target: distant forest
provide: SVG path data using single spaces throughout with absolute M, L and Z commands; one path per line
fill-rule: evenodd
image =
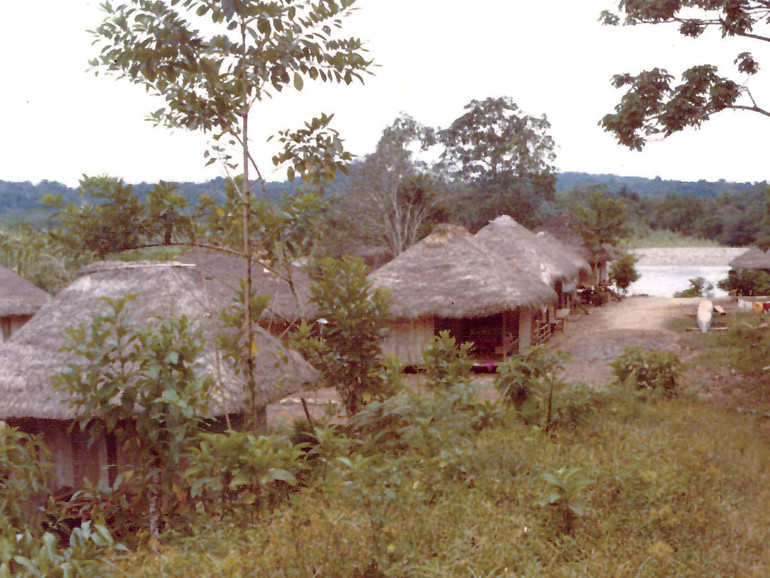
M 740 246 L 748 245 L 767 235 L 767 225 L 770 220 L 770 196 L 767 183 L 738 183 L 723 181 L 711 182 L 703 180 L 691 182 L 603 174 L 599 175 L 576 172 L 565 172 L 557 175 L 556 192 L 557 202 L 548 209 L 551 214 L 566 210 L 576 203 L 580 203 L 586 191 L 598 188 L 624 202 L 632 230 L 642 237 L 646 231 L 667 230 L 686 236 L 712 240 L 725 245 Z M 0 224 L 11 225 L 22 222 L 45 227 L 46 217 L 39 209 L 39 204 L 45 194 L 61 195 L 64 201 L 79 202 L 78 190 L 57 182 L 45 181 L 38 183 L 0 181 Z M 193 201 L 203 194 L 222 202 L 225 178 L 218 178 L 204 183 L 179 182 L 180 192 Z M 277 201 L 284 192 L 293 192 L 295 184 L 287 182 L 272 182 L 267 184 L 268 195 Z M 143 199 L 153 185 L 147 183 L 133 184 L 133 191 Z M 444 216 L 464 223 L 463 215 L 447 211 Z M 336 192 L 344 190 L 346 176 L 341 175 L 336 184 Z

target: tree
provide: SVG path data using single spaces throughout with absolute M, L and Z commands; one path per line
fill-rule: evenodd
M 593 252 L 598 251 L 604 243 L 608 243 L 612 245 L 617 245 L 621 239 L 628 236 L 627 217 L 622 201 L 604 194 L 603 189 L 595 188 L 587 193 L 585 200 L 581 203 L 574 206 L 572 211 L 577 219 L 577 231 Z
M 349 84 L 360 79 L 372 62 L 364 58 L 361 41 L 355 38 L 340 38 L 334 35 L 356 0 L 324 0 L 320 2 L 286 0 L 264 1 L 169 0 L 165 1 L 132 0 L 116 7 L 104 3 L 107 19 L 93 32 L 101 54 L 91 62 L 98 69 L 141 85 L 165 102 L 149 118 L 168 127 L 202 131 L 212 136 L 211 147 L 205 153 L 209 163 L 220 161 L 231 177 L 233 207 L 239 209 L 241 230 L 237 245 L 226 249 L 243 257 L 246 283 L 243 325 L 247 334 L 246 344 L 253 342 L 251 297 L 253 285 L 251 275 L 255 245 L 265 246 L 253 236 L 255 208 L 272 210 L 260 169 L 250 151 L 250 114 L 256 104 L 291 86 L 300 91 L 307 79 Z M 289 163 L 289 177 L 298 176 L 314 185 L 332 176 L 345 159 L 338 134 L 329 127 L 331 117 L 325 116 L 296 131 L 285 130 L 279 135 L 283 150 L 273 161 Z M 248 389 L 256 389 L 252 348 L 246 347 Z M 254 171 L 266 202 L 257 208 L 251 175 Z M 282 248 L 266 247 L 272 255 L 283 254 Z M 228 216 L 231 229 L 235 215 Z
M 437 178 L 430 173 L 428 165 L 414 154 L 418 151 L 424 151 L 436 141 L 432 130 L 421 125 L 407 115 L 403 114 L 384 130 L 375 151 L 353 166 L 343 191 L 337 202 L 335 217 L 344 224 L 345 233 L 375 246 L 387 248 L 395 256 L 407 249 L 427 233 L 426 229 L 441 213 L 441 188 Z
M 623 252 L 620 257 L 612 262 L 610 266 L 610 278 L 620 291 L 625 293 L 630 285 L 641 277 L 635 267 L 635 265 L 639 258 L 628 252 Z
M 471 192 L 465 204 L 474 209 L 472 218 L 476 227 L 501 214 L 508 214 L 525 226 L 533 226 L 536 221 L 535 213 L 543 204 L 554 199 L 555 190 L 554 141 L 548 133 L 550 125 L 545 116 L 538 118 L 523 114 L 510 97 L 490 98 L 481 101 L 473 100 L 465 107 L 466 112 L 447 128 L 438 132 L 438 139 L 444 147 L 440 163 L 450 176 L 468 185 Z
M 138 496 L 148 496 L 147 512 L 151 535 L 157 536 L 160 529 L 164 499 L 173 495 L 173 482 L 178 473 L 183 453 L 196 437 L 202 417 L 210 411 L 212 378 L 201 376 L 197 370 L 201 360 L 202 343 L 201 328 L 185 316 L 165 319 L 155 318 L 142 328 L 130 322 L 130 305 L 136 294 L 117 300 L 104 298 L 105 310 L 95 315 L 90 324 L 81 324 L 66 331 L 71 342 L 65 349 L 81 358 L 53 376 L 55 387 L 66 392 L 79 416 L 80 427 L 95 439 L 103 435 L 114 435 L 117 447 L 134 451 L 137 458 L 134 478 L 139 484 Z
M 758 105 L 747 83 L 759 70 L 759 65 L 750 52 L 737 53 L 734 63 L 738 72 L 747 78 L 743 81 L 735 81 L 721 75 L 717 67 L 710 64 L 696 65 L 686 70 L 677 84 L 666 69 L 654 68 L 635 75 L 626 73 L 613 76 L 612 83 L 616 88 L 627 87 L 627 91 L 615 109 L 615 113 L 606 115 L 600 122 L 601 126 L 616 137 L 619 143 L 632 149 L 641 150 L 650 136 L 659 135 L 665 137 L 689 127 L 698 127 L 714 114 L 727 109 L 748 111 L 770 117 L 770 110 Z M 620 14 L 603 11 L 602 21 L 608 25 L 675 24 L 682 35 L 696 39 L 710 29 L 716 29 L 723 38 L 736 37 L 768 42 L 770 38 L 769 24 L 770 4 L 767 0 L 621 0 L 617 3 Z

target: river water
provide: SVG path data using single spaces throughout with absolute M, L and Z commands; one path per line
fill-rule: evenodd
M 628 294 L 633 295 L 647 295 L 663 297 L 673 297 L 676 292 L 684 290 L 690 287 L 689 279 L 701 277 L 714 286 L 709 296 L 714 297 L 726 297 L 726 293 L 715 286 L 717 282 L 727 277 L 730 266 L 643 266 L 637 265 L 636 269 L 641 275 L 640 279 L 629 287 Z

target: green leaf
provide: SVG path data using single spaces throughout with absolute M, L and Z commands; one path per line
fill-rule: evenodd
M 295 73 L 294 76 L 294 86 L 296 90 L 300 91 L 303 89 L 304 83 L 302 77 L 299 73 Z

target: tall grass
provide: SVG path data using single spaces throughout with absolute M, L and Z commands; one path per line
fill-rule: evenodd
M 607 396 L 600 412 L 589 422 L 548 435 L 507 414 L 498 424 L 443 449 L 438 459 L 412 459 L 407 455 L 390 458 L 373 476 L 353 479 L 334 470 L 293 496 L 287 504 L 255 521 L 250 515 L 235 519 L 213 515 L 192 517 L 188 531 L 167 535 L 159 552 L 145 549 L 119 561 L 124 574 L 134 576 L 714 576 L 729 575 L 762 576 L 770 574 L 769 528 L 766 521 L 770 515 L 770 454 L 762 425 L 754 417 L 686 399 L 642 403 L 620 390 Z M 556 509 L 538 504 L 550 491 L 539 475 L 566 467 L 580 467 L 594 480 L 584 491 L 588 508 L 571 533 L 564 532 Z

